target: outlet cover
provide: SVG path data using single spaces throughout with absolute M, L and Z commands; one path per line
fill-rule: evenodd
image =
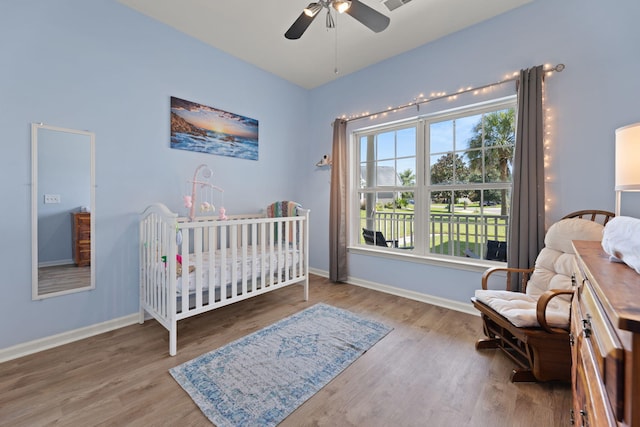
M 44 203 L 47 204 L 59 204 L 60 202 L 60 195 L 58 194 L 45 194 L 44 197 Z

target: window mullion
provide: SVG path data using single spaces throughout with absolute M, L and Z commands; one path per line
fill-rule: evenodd
M 428 178 L 427 174 L 429 173 L 428 160 L 429 135 L 427 131 L 427 121 L 423 120 L 419 120 L 416 127 L 416 177 L 414 215 L 414 225 L 417 238 L 414 239 L 415 252 L 419 254 L 426 254 L 428 247 L 428 238 L 429 232 L 428 227 L 428 223 L 417 218 L 428 218 L 430 207 L 427 188 Z

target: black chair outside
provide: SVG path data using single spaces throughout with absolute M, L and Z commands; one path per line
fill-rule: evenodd
M 507 243 L 499 241 L 491 240 L 487 240 L 487 249 L 485 257 L 486 260 L 491 260 L 503 262 L 507 262 Z M 480 259 L 480 257 L 474 252 L 468 248 L 464 252 L 466 257 Z
M 503 262 L 507 262 L 507 243 L 499 241 L 491 240 L 487 240 L 487 251 L 485 259 L 489 260 L 493 260 Z
M 398 248 L 398 240 L 386 240 L 382 232 L 378 231 L 375 231 L 363 228 L 362 234 L 366 244 L 384 247 L 391 247 Z M 391 246 L 388 244 L 391 243 Z

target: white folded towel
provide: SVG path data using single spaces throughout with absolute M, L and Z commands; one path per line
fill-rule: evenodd
M 622 216 L 618 216 L 609 221 L 604 228 L 602 243 L 602 247 L 612 261 L 623 262 L 640 274 L 640 219 Z

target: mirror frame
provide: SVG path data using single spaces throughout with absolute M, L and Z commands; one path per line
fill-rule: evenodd
M 31 123 L 31 209 L 32 219 L 31 217 L 32 243 L 31 247 L 32 253 L 32 300 L 37 300 L 84 291 L 95 289 L 95 193 L 95 133 L 87 131 L 66 128 L 48 125 L 41 123 Z M 90 150 L 90 205 L 89 210 L 90 214 L 91 256 L 90 282 L 89 286 L 59 291 L 40 295 L 39 293 L 38 266 L 39 261 L 38 258 L 38 133 L 39 129 L 43 129 L 79 135 L 84 135 L 89 137 Z

